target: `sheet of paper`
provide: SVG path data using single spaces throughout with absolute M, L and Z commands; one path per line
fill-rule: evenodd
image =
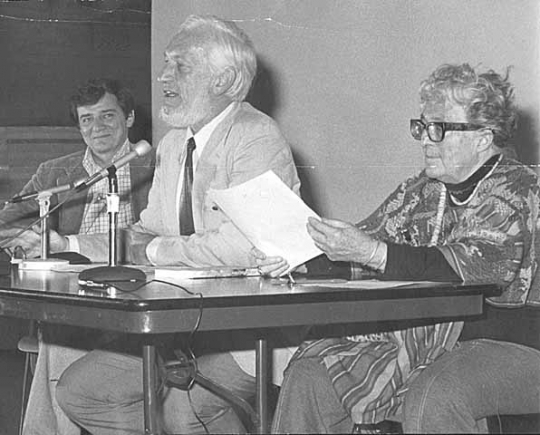
M 312 210 L 272 171 L 267 172 L 242 184 L 228 189 L 220 190 L 212 189 L 209 193 L 210 197 L 228 216 L 253 245 L 269 256 L 281 256 L 287 260 L 291 269 L 323 253 L 314 244 L 306 229 L 307 220 L 309 216 L 318 217 L 316 213 Z
M 231 267 L 202 267 L 198 268 L 182 267 L 160 267 L 155 269 L 155 278 L 158 279 L 170 278 L 175 279 L 194 279 L 217 278 L 248 277 L 259 276 L 260 274 L 257 268 Z
M 383 281 L 374 279 L 366 280 L 355 280 L 351 281 L 339 280 L 310 280 L 309 278 L 304 280 L 297 280 L 296 285 L 299 286 L 318 286 L 332 288 L 341 288 L 364 289 L 376 289 L 391 288 L 411 286 L 416 287 L 419 285 L 428 285 L 430 284 L 437 285 L 441 284 L 428 281 Z

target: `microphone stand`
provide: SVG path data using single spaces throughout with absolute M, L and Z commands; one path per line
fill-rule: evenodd
M 49 243 L 49 236 L 48 215 L 50 207 L 50 197 L 52 196 L 52 192 L 48 191 L 42 191 L 36 198 L 39 204 L 41 225 L 40 235 L 41 239 L 41 258 L 33 259 L 24 259 L 18 262 L 18 268 L 21 270 L 51 270 L 53 267 L 70 263 L 66 260 L 60 259 L 48 259 Z
M 79 283 L 85 286 L 102 288 L 116 290 L 116 288 L 126 291 L 133 290 L 138 283 L 146 281 L 146 274 L 140 270 L 122 266 L 118 266 L 118 251 L 117 247 L 118 237 L 118 215 L 120 207 L 120 202 L 118 192 L 118 184 L 116 172 L 116 168 L 114 165 L 107 168 L 108 176 L 107 211 L 109 215 L 109 222 L 108 243 L 109 247 L 108 266 L 102 266 L 84 270 L 79 275 Z
M 107 212 L 109 216 L 109 256 L 108 267 L 116 267 L 118 262 L 117 253 L 117 235 L 118 231 L 117 226 L 120 204 L 118 192 L 118 183 L 116 173 L 116 168 L 112 167 L 108 172 L 109 190 L 107 196 Z

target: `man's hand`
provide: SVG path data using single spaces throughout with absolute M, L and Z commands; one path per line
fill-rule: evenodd
M 16 228 L 8 230 L 2 230 L 1 236 L 5 241 L 2 243 L 2 247 L 8 248 L 13 252 L 17 246 L 23 249 L 27 258 L 41 257 L 41 238 L 38 225 L 31 228 L 18 235 L 17 234 L 22 230 Z
M 61 235 L 53 230 L 49 230 L 49 244 L 50 252 L 63 252 L 68 250 L 69 244 L 67 237 Z
M 262 275 L 267 276 L 274 277 L 272 278 L 278 277 L 285 273 L 289 269 L 289 265 L 287 261 L 281 257 L 277 256 L 267 257 L 263 252 L 256 248 L 251 249 L 251 254 L 255 259 L 259 269 Z
M 41 243 L 41 231 L 39 225 L 34 225 L 32 228 L 25 231 L 16 237 L 13 237 L 22 230 L 15 228 L 7 230 L 2 230 L 0 233 L 0 237 L 5 240 L 8 239 L 4 245 L 3 241 L 1 246 L 9 248 L 13 251 L 18 246 L 22 248 L 25 251 L 27 258 L 34 258 L 41 257 L 42 250 Z M 65 251 L 69 245 L 66 237 L 59 234 L 53 230 L 49 230 L 49 247 L 51 252 L 58 252 Z
M 324 252 L 331 261 L 346 261 L 357 262 L 365 264 L 370 260 L 377 246 L 377 241 L 373 239 L 369 236 L 352 224 L 343 221 L 323 218 L 321 220 L 312 217 L 308 218 L 307 231 L 314 241 L 316 246 Z
M 149 265 L 151 264 L 146 255 L 146 249 L 148 245 L 156 236 L 151 234 L 139 232 L 128 229 L 123 231 L 124 245 L 124 250 L 125 262 L 138 265 Z
M 21 228 L 17 228 L 12 227 L 8 228 L 1 228 L 0 231 L 0 246 L 3 247 L 7 247 L 7 245 L 10 239 L 17 235 L 17 233 L 21 231 L 23 229 Z

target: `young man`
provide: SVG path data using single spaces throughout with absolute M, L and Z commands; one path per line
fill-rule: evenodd
M 135 104 L 132 94 L 118 82 L 104 79 L 91 80 L 80 87 L 70 100 L 70 113 L 80 130 L 86 149 L 42 163 L 20 194 L 40 191 L 85 179 L 132 151 L 134 145 L 128 140 L 128 132 L 135 120 Z M 64 369 L 75 360 L 85 354 L 84 345 L 93 347 L 96 337 L 90 337 L 85 330 L 65 327 L 56 328 L 52 325 L 45 325 L 40 331 L 39 353 L 28 403 L 24 427 L 24 435 L 49 433 L 63 435 L 75 435 L 80 431 L 59 408 L 54 398 L 56 383 Z M 105 245 L 108 238 L 108 217 L 105 199 L 108 188 L 106 178 L 69 200 L 53 214 L 50 224 L 51 249 L 56 250 L 77 250 L 77 246 L 69 246 L 68 239 L 78 242 L 72 235 L 83 234 Z M 136 158 L 117 170 L 120 200 L 118 227 L 126 227 L 136 221 L 146 205 L 155 165 L 155 151 Z M 11 236 L 39 216 L 39 206 L 36 200 L 27 201 L 8 205 L 0 212 L 0 238 Z M 31 228 L 5 245 L 12 247 L 22 246 L 30 257 L 40 255 L 40 234 Z M 51 208 L 71 193 L 65 192 L 51 197 Z
M 42 163 L 19 195 L 49 189 L 85 179 L 132 151 L 134 145 L 128 140 L 128 131 L 135 121 L 135 102 L 130 92 L 117 81 L 101 79 L 87 81 L 70 100 L 70 114 L 80 130 L 86 149 Z M 108 229 L 108 217 L 106 207 L 107 180 L 102 180 L 86 191 L 74 196 L 55 212 L 50 219 L 50 246 L 52 251 L 63 251 L 76 248 L 68 245 L 67 235 L 105 233 Z M 119 227 L 125 227 L 135 222 L 146 205 L 154 170 L 155 152 L 138 157 L 117 171 L 120 198 Z M 29 257 L 38 256 L 40 252 L 40 235 L 32 228 L 13 240 L 8 239 L 18 231 L 40 215 L 37 201 L 29 200 L 5 206 L 0 212 L 0 239 L 9 240 L 1 245 L 10 248 L 21 246 Z M 64 192 L 51 197 L 51 209 L 72 193 Z

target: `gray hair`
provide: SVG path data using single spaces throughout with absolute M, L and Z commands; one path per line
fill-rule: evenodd
M 512 147 L 509 141 L 514 134 L 517 127 L 517 113 L 513 103 L 514 98 L 513 89 L 508 79 L 509 73 L 508 68 L 504 77 L 490 70 L 484 73 L 477 73 L 468 63 L 460 65 L 445 64 L 440 66 L 430 75 L 428 79 L 422 82 L 420 89 L 420 96 L 422 108 L 428 102 L 449 98 L 456 103 L 464 107 L 469 122 L 487 127 L 493 132 L 493 143 L 500 148 Z
M 180 26 L 178 33 L 185 32 L 203 33 L 207 42 L 204 50 L 211 69 L 213 73 L 218 73 L 229 67 L 235 68 L 236 74 L 235 81 L 226 93 L 233 101 L 243 101 L 248 93 L 257 69 L 256 54 L 252 43 L 248 36 L 233 22 L 225 21 L 214 16 L 206 16 L 190 15 Z

